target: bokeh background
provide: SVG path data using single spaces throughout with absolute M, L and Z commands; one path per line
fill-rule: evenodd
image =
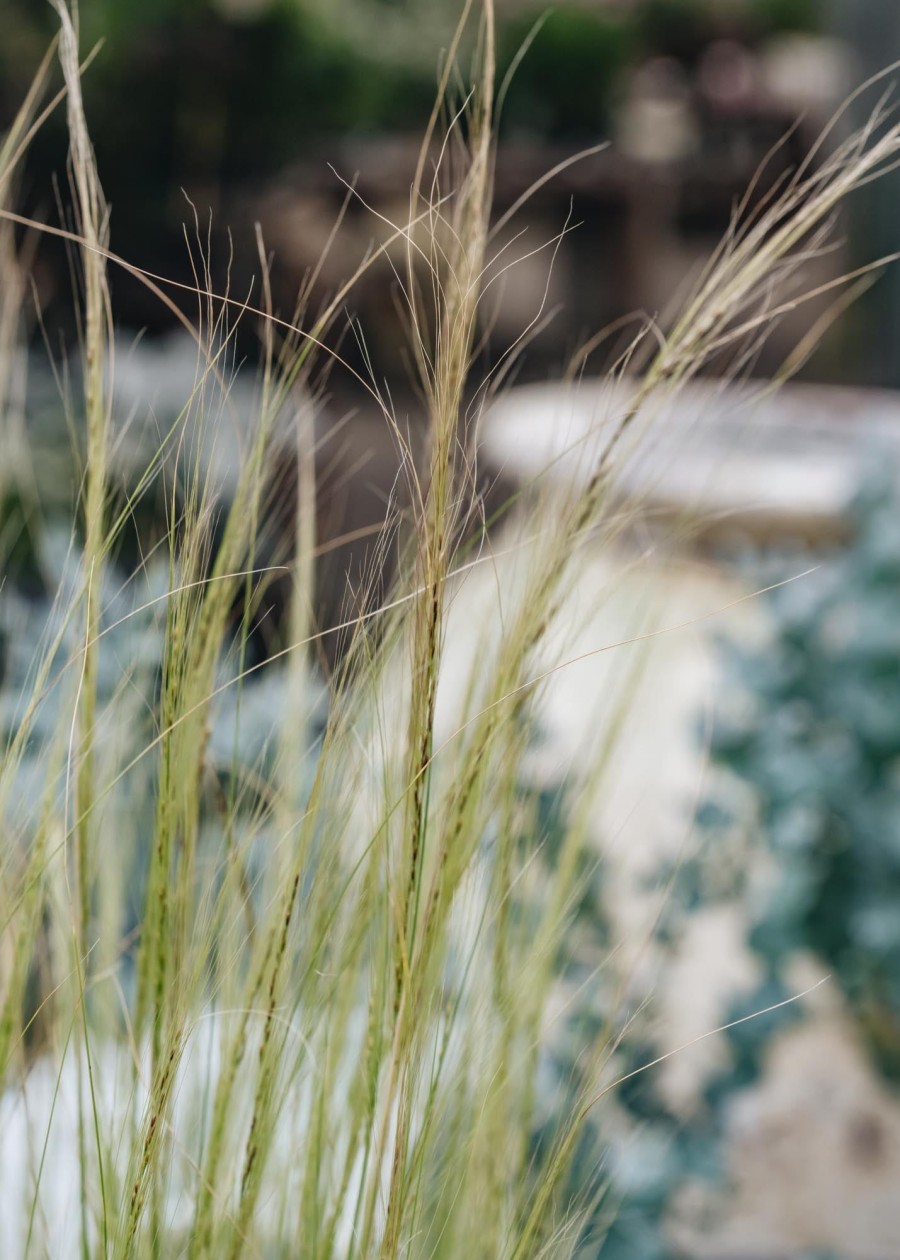
M 527 356 L 526 370 L 541 375 L 605 322 L 635 308 L 658 314 L 726 229 L 732 208 L 770 147 L 796 126 L 771 177 L 802 155 L 850 87 L 884 66 L 898 31 L 895 7 L 883 0 L 606 0 L 558 5 L 551 12 L 527 0 L 500 3 L 500 71 L 507 69 L 538 22 L 542 27 L 513 79 L 502 114 L 497 204 L 500 213 L 540 174 L 580 147 L 611 139 L 614 148 L 570 168 L 532 200 L 527 219 L 529 238 L 554 237 L 569 215 L 580 227 L 562 244 L 548 300 L 561 311 Z M 258 264 L 252 228 L 257 220 L 276 259 L 277 296 L 289 311 L 304 273 L 317 262 L 345 192 L 328 163 L 376 208 L 390 212 L 404 207 L 419 136 L 433 98 L 441 49 L 446 47 L 457 13 L 453 0 L 147 0 L 91 0 L 81 6 L 83 45 L 103 44 L 85 79 L 85 100 L 112 214 L 112 247 L 129 260 L 164 275 L 191 279 L 182 230 L 196 209 L 204 234 L 211 215 L 213 277 L 222 281 L 233 236 L 233 288 L 240 293 Z M 9 119 L 53 33 L 53 9 L 27 0 L 3 0 L 0 54 L 0 118 Z M 900 384 L 894 355 L 880 353 L 861 313 L 814 366 L 820 378 Z M 37 138 L 23 182 L 22 202 L 38 216 L 54 214 L 55 184 L 66 183 L 64 118 L 58 112 Z M 395 370 L 398 345 L 389 273 L 374 273 L 355 299 L 377 370 Z M 45 241 L 36 262 L 37 292 L 47 329 L 71 331 L 71 306 L 61 252 Z M 171 318 L 139 285 L 116 276 L 117 316 L 122 327 L 159 334 L 171 327 Z M 510 276 L 495 339 L 516 335 L 522 306 L 542 293 L 547 269 L 542 255 Z M 322 291 L 332 288 L 373 236 L 373 217 L 358 203 L 351 206 L 344 237 L 321 276 Z M 868 252 L 889 241 L 886 183 L 856 222 Z
M 831 975 L 810 1005 L 737 1026 L 622 1092 L 622 1128 L 609 1158 L 617 1209 L 603 1256 L 887 1260 L 900 1256 L 900 538 L 895 470 L 900 421 L 900 270 L 890 270 L 817 339 L 791 387 L 760 411 L 751 380 L 768 378 L 827 309 L 830 295 L 784 318 L 745 370 L 751 389 L 705 381 L 666 417 L 672 436 L 652 468 L 637 469 L 632 501 L 649 510 L 619 555 L 586 553 L 567 618 L 583 651 L 668 625 L 704 624 L 655 658 L 635 685 L 596 830 L 605 855 L 602 905 L 586 906 L 582 931 L 598 948 L 653 935 L 652 965 L 637 968 L 660 1013 L 632 1060 L 645 1063 L 737 1016 L 775 1004 Z M 481 366 L 487 371 L 541 311 L 550 317 L 520 355 L 512 389 L 484 430 L 485 492 L 503 497 L 556 455 L 563 422 L 588 425 L 600 406 L 599 378 L 623 346 L 615 337 L 578 357 L 597 330 L 637 311 L 664 320 L 728 227 L 733 209 L 768 154 L 758 199 L 800 162 L 851 91 L 900 55 L 900 7 L 892 0 L 591 0 L 544 9 L 528 0 L 498 0 L 501 76 L 534 35 L 504 98 L 496 180 L 498 218 L 545 172 L 580 150 L 611 142 L 544 183 L 502 235 L 521 260 L 496 288 Z M 245 297 L 258 270 L 256 223 L 271 253 L 274 305 L 286 316 L 328 242 L 351 180 L 357 190 L 315 282 L 312 308 L 325 301 L 392 221 L 404 221 L 418 146 L 458 7 L 454 0 L 84 0 L 80 18 L 84 51 L 103 41 L 84 78 L 85 104 L 111 213 L 111 249 L 140 267 L 190 285 L 201 248 L 215 289 Z M 389 434 L 350 374 L 330 373 L 316 402 L 321 443 L 319 537 L 357 536 L 321 560 L 318 621 L 334 619 L 366 571 L 397 464 Z M 23 342 L 29 365 L 13 398 L 37 443 L 34 469 L 43 498 L 72 519 L 78 487 L 57 446 L 67 437 L 58 379 L 76 371 L 78 327 L 66 248 L 19 232 L 30 288 Z M 111 275 L 118 344 L 116 406 L 121 417 L 176 415 L 193 383 L 193 357 L 171 313 L 123 271 Z M 564 797 L 560 767 L 574 769 L 622 681 L 616 657 L 604 657 L 554 680 L 545 703 L 542 798 L 550 830 Z M 340 351 L 354 369 L 390 381 L 392 402 L 414 433 L 423 416 L 410 376 L 395 277 L 389 264 L 369 271 L 348 305 L 364 340 L 345 330 Z M 834 248 L 810 261 L 803 282 L 811 289 L 900 248 L 900 175 L 886 175 L 843 208 Z M 0 0 L 0 128 L 12 117 L 54 32 L 52 9 L 33 0 Z M 58 111 L 36 137 L 16 194 L 23 213 L 55 223 L 68 201 L 64 118 Z M 6 575 L 36 616 L 46 592 L 22 506 L 9 496 L 2 504 Z M 490 592 L 473 583 L 451 623 L 448 669 L 467 658 L 466 628 L 491 616 Z M 843 112 L 833 140 L 844 139 L 877 103 L 889 77 Z M 258 328 L 241 321 L 235 399 L 258 355 Z M 555 383 L 574 360 L 587 383 L 575 403 Z M 812 568 L 814 574 L 747 605 L 748 593 Z M 274 511 L 291 521 L 296 488 L 286 479 Z M 560 1075 L 576 1070 L 578 1042 L 560 1051 Z M 549 243 L 569 224 L 551 267 Z M 561 494 L 578 471 L 560 469 Z

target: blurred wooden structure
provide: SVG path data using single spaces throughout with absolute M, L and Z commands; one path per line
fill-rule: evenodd
M 498 357 L 533 320 L 558 312 L 528 352 L 527 372 L 536 375 L 568 358 L 599 328 L 633 310 L 664 316 L 728 228 L 736 206 L 755 179 L 754 198 L 763 198 L 785 171 L 799 165 L 819 128 L 818 113 L 798 126 L 795 102 L 779 100 L 773 92 L 747 87 L 745 98 L 722 102 L 712 84 L 704 91 L 683 86 L 678 65 L 662 59 L 645 67 L 623 102 L 611 146 L 578 159 L 579 141 L 556 146 L 513 135 L 502 142 L 497 153 L 494 211 L 499 221 L 527 195 L 527 200 L 493 242 L 503 280 L 491 285 L 486 315 L 492 326 L 491 356 Z M 240 237 L 257 221 L 276 260 L 274 272 L 279 307 L 290 310 L 303 277 L 317 270 L 321 295 L 336 290 L 373 243 L 383 241 L 409 218 L 409 192 L 419 152 L 417 138 L 396 136 L 345 143 L 297 165 L 266 186 L 245 191 L 228 210 L 229 221 L 238 221 Z M 402 276 L 407 257 L 401 240 L 389 261 L 368 271 L 350 299 L 377 370 L 396 372 L 406 340 L 393 265 Z M 846 268 L 844 251 L 836 250 L 809 263 L 810 288 L 835 277 Z M 789 320 L 778 329 L 760 366 L 764 372 L 782 360 L 797 335 Z M 337 240 L 324 262 L 322 256 L 351 184 L 353 188 Z M 719 52 L 724 59 L 741 56 L 730 44 Z M 809 307 L 802 314 L 804 329 L 816 316 Z M 585 137 L 585 149 L 605 138 Z

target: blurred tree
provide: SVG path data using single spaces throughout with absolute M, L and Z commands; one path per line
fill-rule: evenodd
M 580 137 L 598 138 L 609 124 L 609 110 L 618 75 L 634 53 L 636 34 L 633 22 L 618 14 L 569 7 L 550 12 L 511 82 L 504 109 L 507 131 L 520 131 L 545 138 Z M 510 65 L 530 35 L 540 14 L 526 13 L 509 21 L 503 29 L 500 42 L 500 63 L 504 70 Z

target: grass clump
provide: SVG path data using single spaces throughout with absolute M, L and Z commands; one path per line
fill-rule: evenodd
M 740 217 L 671 328 L 641 327 L 615 369 L 644 368 L 584 488 L 550 513 L 536 485 L 530 505 L 534 561 L 484 642 L 449 737 L 437 734 L 448 606 L 473 566 L 489 562 L 475 490 L 476 425 L 496 378 L 474 385 L 484 275 L 492 265 L 491 188 L 494 145 L 494 15 L 485 0 L 475 43 L 473 85 L 449 121 L 444 108 L 472 4 L 466 4 L 412 187 L 408 224 L 389 225 L 388 245 L 403 244 L 412 354 L 430 424 L 424 472 L 385 390 L 363 381 L 391 430 L 409 492 L 411 530 L 396 516 L 378 544 L 400 554 L 396 592 L 376 610 L 363 592 L 340 628 L 313 625 L 313 433 L 308 402 L 316 359 L 337 360 L 328 335 L 352 282 L 319 314 L 301 297 L 290 321 L 271 311 L 264 250 L 258 303 L 213 294 L 200 259 L 190 331 L 197 348 L 195 388 L 135 487 L 123 496 L 113 477 L 111 310 L 107 214 L 80 103 L 77 29 L 70 12 L 56 0 L 70 134 L 74 231 L 58 229 L 76 247 L 82 280 L 83 423 L 78 529 L 61 539 L 34 514 L 43 564 L 42 634 L 2 653 L 7 696 L 0 795 L 4 831 L 0 862 L 0 1186 L 0 1237 L 4 1254 L 117 1257 L 523 1257 L 575 1254 L 603 1191 L 599 1151 L 585 1159 L 584 1125 L 610 1094 L 625 1013 L 610 1009 L 582 1049 L 576 1097 L 550 1127 L 542 1085 L 570 925 L 593 867 L 586 804 L 604 761 L 553 835 L 554 861 L 543 861 L 547 832 L 522 789 L 541 681 L 564 661 L 553 626 L 583 539 L 619 533 L 623 520 L 609 511 L 619 467 L 649 431 L 659 404 L 715 360 L 739 370 L 775 318 L 803 296 L 780 297 L 825 240 L 839 199 L 896 159 L 900 133 L 881 121 L 787 183 L 778 202 Z M 249 659 L 250 630 L 264 605 L 273 566 L 260 567 L 272 452 L 288 433 L 303 488 L 285 563 L 291 585 L 288 640 L 261 665 Z M 259 319 L 262 353 L 256 412 L 231 503 L 223 506 L 198 457 L 205 429 L 226 422 L 235 326 Z M 163 486 L 169 528 L 132 573 L 118 568 L 117 548 L 143 497 Z M 0 191 L 8 201 L 18 159 L 40 109 L 40 82 L 1 152 Z M 326 683 L 316 662 L 323 636 L 340 632 L 346 650 Z M 35 613 L 3 590 L 3 629 Z M 12 363 L 19 329 L 8 317 L 1 361 Z M 165 282 L 142 277 L 169 304 Z

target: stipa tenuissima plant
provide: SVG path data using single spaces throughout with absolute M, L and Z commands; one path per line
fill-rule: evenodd
M 412 543 L 402 543 L 397 589 L 381 610 L 347 614 L 345 659 L 328 683 L 327 717 L 312 743 L 299 719 L 318 635 L 310 619 L 315 528 L 309 493 L 301 497 L 291 557 L 289 639 L 262 668 L 246 651 L 268 575 L 258 573 L 272 436 L 294 428 L 299 485 L 312 487 L 307 385 L 315 355 L 336 358 L 327 336 L 350 288 L 315 316 L 302 299 L 290 320 L 272 312 L 264 273 L 258 306 L 213 293 L 201 269 L 193 321 L 173 306 L 164 282 L 131 268 L 181 318 L 197 345 L 197 380 L 183 411 L 125 500 L 112 486 L 110 268 L 128 265 L 107 250 L 107 215 L 81 106 L 76 23 L 58 2 L 76 229 L 58 229 L 79 251 L 83 280 L 79 536 L 26 667 L 21 644 L 6 650 L 7 685 L 15 687 L 0 767 L 0 920 L 3 1094 L 0 1104 L 0 1247 L 8 1255 L 157 1256 L 523 1257 L 573 1254 L 597 1214 L 600 1181 L 570 1175 L 585 1162 L 585 1128 L 616 1077 L 617 1009 L 584 1026 L 578 1076 L 548 1127 L 543 1089 L 558 993 L 572 952 L 567 936 L 590 865 L 585 803 L 576 795 L 545 862 L 546 827 L 523 823 L 522 772 L 531 735 L 531 705 L 559 640 L 551 633 L 581 540 L 623 528 L 607 509 L 619 462 L 650 429 L 660 393 L 672 394 L 712 360 L 755 343 L 794 295 L 772 303 L 821 246 L 839 199 L 896 159 L 900 132 L 880 122 L 786 184 L 779 202 L 738 220 L 668 332 L 640 333 L 626 360 L 643 351 L 645 367 L 599 461 L 565 507 L 546 512 L 535 487 L 533 562 L 477 658 L 454 733 L 438 739 L 436 718 L 449 602 L 465 574 L 489 555 L 471 551 L 475 421 L 493 382 L 472 388 L 483 279 L 492 264 L 493 6 L 486 0 L 478 27 L 472 89 L 440 136 L 442 109 L 474 5 L 466 5 L 413 183 L 408 223 L 389 224 L 380 254 L 400 243 L 408 255 L 400 285 L 430 431 L 425 470 L 417 473 L 400 419 L 374 382 L 362 381 L 397 441 L 399 474 L 410 481 Z M 227 382 L 235 321 L 260 320 L 260 389 L 231 503 L 223 507 L 204 474 L 197 431 L 214 424 L 208 386 Z M 161 486 L 169 526 L 155 554 L 119 583 L 113 556 L 143 497 Z M 0 153 L 0 191 L 5 199 L 39 107 L 36 92 Z M 244 747 L 249 712 L 266 699 L 263 669 L 283 692 L 258 747 Z M 138 660 L 126 633 L 145 624 Z M 118 643 L 129 662 L 106 674 Z M 3 624 L 22 624 L 10 596 Z

